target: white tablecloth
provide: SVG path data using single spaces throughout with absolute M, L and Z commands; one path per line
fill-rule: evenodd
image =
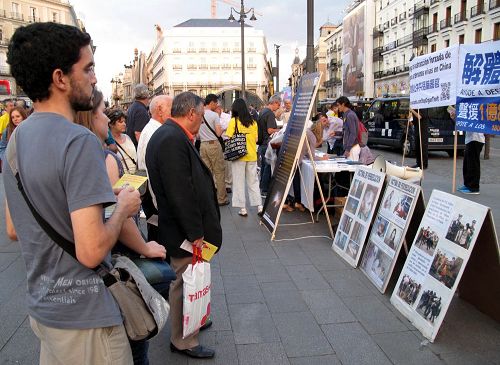
M 314 211 L 314 207 L 313 196 L 315 180 L 314 172 L 311 161 L 304 159 L 300 167 L 302 175 L 301 190 L 301 201 L 304 206 L 311 211 Z M 344 171 L 354 172 L 359 165 L 353 165 L 347 164 L 345 159 L 338 159 L 334 160 L 325 160 L 315 161 L 316 169 L 317 173 L 334 173 Z

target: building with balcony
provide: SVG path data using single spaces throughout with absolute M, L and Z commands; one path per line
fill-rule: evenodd
M 35 22 L 54 22 L 76 26 L 84 29 L 82 22 L 77 17 L 72 5 L 66 0 L 35 0 L 31 1 L 17 0 L 12 2 L 0 1 L 0 98 L 3 99 L 10 97 L 25 96 L 21 89 L 17 87 L 16 83 L 10 72 L 10 68 L 6 61 L 7 57 L 7 48 L 11 37 L 17 28 Z
M 241 90 L 241 43 L 240 24 L 223 19 L 190 19 L 167 30 L 159 35 L 148 59 L 151 66 L 148 72 L 148 82 L 152 91 L 156 94 L 169 94 L 173 96 L 185 91 L 191 91 L 203 97 L 209 93 L 222 94 L 224 107 L 229 108 L 234 97 L 238 97 Z M 247 99 L 251 103 L 260 104 L 268 98 L 270 90 L 270 83 L 272 79 L 271 68 L 267 58 L 268 51 L 265 37 L 262 31 L 245 24 L 245 71 Z M 230 100 L 226 102 L 226 94 Z
M 450 46 L 456 44 L 464 44 L 478 43 L 500 39 L 500 0 L 464 0 L 442 1 L 431 0 L 429 20 L 430 21 L 428 34 L 429 52 L 433 52 Z
M 409 62 L 413 54 L 426 53 L 426 33 L 428 25 L 428 12 L 429 4 L 424 1 L 400 0 L 377 0 L 375 5 L 376 15 L 376 23 L 373 29 L 373 71 L 375 87 L 374 96 L 379 97 L 386 94 L 409 94 Z
M 316 72 L 321 72 L 320 85 L 318 91 L 318 100 L 324 100 L 327 96 L 327 88 L 325 83 L 329 78 L 329 64 L 327 60 L 329 51 L 328 40 L 336 31 L 338 34 L 338 26 L 327 22 L 320 27 L 320 32 L 318 40 L 316 45 L 314 49 L 314 63 Z
M 342 83 L 341 79 L 342 75 L 341 73 L 342 65 L 342 48 L 343 50 L 342 35 L 343 28 L 340 24 L 325 40 L 327 48 L 326 53 L 326 62 L 327 66 L 326 77 L 324 84 L 326 91 L 326 98 L 339 98 L 342 94 Z

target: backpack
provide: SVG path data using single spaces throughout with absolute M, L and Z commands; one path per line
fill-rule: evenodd
M 358 119 L 358 128 L 357 139 L 360 146 L 361 147 L 363 147 L 367 145 L 368 141 L 368 131 L 362 122 Z

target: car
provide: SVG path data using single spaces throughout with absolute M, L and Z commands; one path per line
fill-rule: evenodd
M 369 133 L 368 142 L 369 145 L 383 145 L 395 147 L 403 152 L 407 156 L 414 157 L 416 150 L 416 128 L 418 128 L 417 119 L 415 116 L 409 126 L 408 121 L 410 102 L 409 97 L 389 97 L 375 99 L 363 116 L 363 122 Z M 445 107 L 434 107 L 419 110 L 422 119 L 428 122 L 428 150 L 434 150 L 445 151 L 451 156 L 453 156 L 455 123 L 451 118 Z M 460 155 L 465 148 L 465 137 L 463 131 L 458 131 L 458 137 L 457 150 Z M 405 137 L 408 132 L 408 138 Z

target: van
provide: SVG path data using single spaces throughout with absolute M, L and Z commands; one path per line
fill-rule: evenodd
M 368 142 L 370 146 L 377 144 L 395 147 L 403 152 L 407 156 L 414 157 L 416 149 L 416 128 L 418 128 L 418 123 L 415 117 L 408 129 L 408 137 L 405 145 L 405 137 L 407 129 L 410 101 L 409 97 L 394 97 L 390 98 L 378 98 L 374 100 L 363 116 L 363 122 L 368 130 L 369 134 Z M 453 156 L 454 137 L 455 129 L 455 123 L 450 117 L 446 107 L 436 107 L 419 110 L 422 119 L 425 119 L 428 123 L 428 150 L 436 150 L 445 151 L 451 156 Z M 458 131 L 458 150 L 462 154 L 465 147 L 465 137 L 463 131 Z

